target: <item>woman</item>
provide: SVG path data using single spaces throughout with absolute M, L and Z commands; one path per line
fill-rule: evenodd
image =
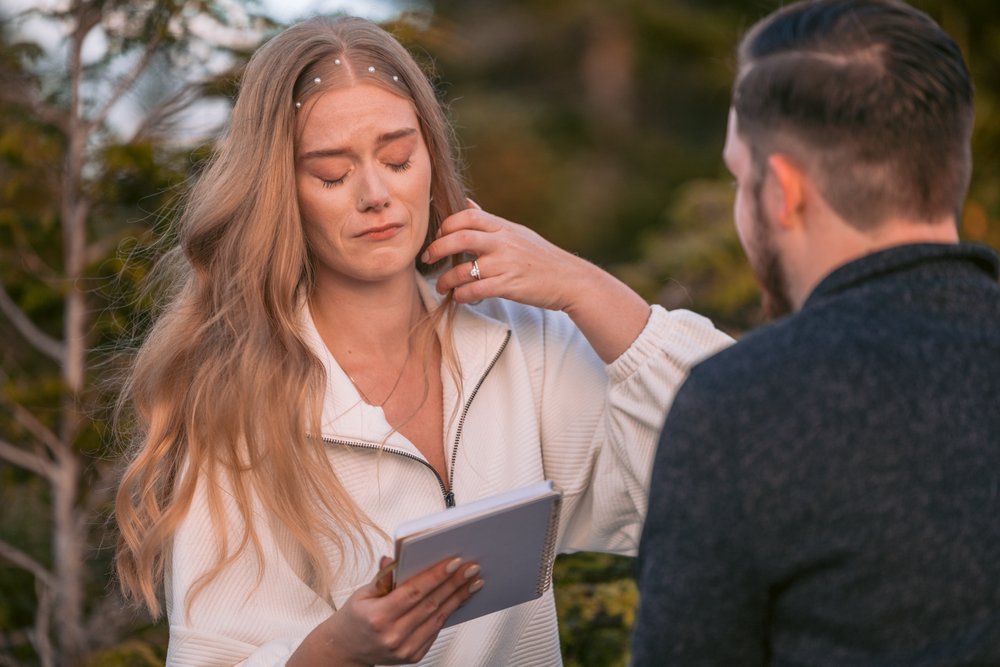
M 141 426 L 116 501 L 121 534 L 117 564 L 124 590 L 159 615 L 159 587 L 164 584 L 170 627 L 169 665 L 437 664 L 464 665 L 559 664 L 560 652 L 552 592 L 535 601 L 440 631 L 447 615 L 484 585 L 475 563 L 442 562 L 388 593 L 377 575 L 399 522 L 548 477 L 564 490 L 559 547 L 634 553 L 646 501 L 645 482 L 667 404 L 692 363 L 730 341 L 699 315 L 653 307 L 611 276 L 521 227 L 481 211 L 466 200 L 457 171 L 450 130 L 426 78 L 405 50 L 388 34 L 365 20 L 318 18 L 292 27 L 262 46 L 247 66 L 227 137 L 193 189 L 180 223 L 177 288 L 138 355 L 127 393 Z

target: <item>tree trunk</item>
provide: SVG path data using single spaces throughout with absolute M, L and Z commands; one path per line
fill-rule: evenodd
M 79 500 L 82 466 L 74 444 L 83 422 L 80 406 L 85 379 L 86 359 L 85 340 L 89 317 L 83 285 L 87 240 L 86 228 L 89 206 L 82 185 L 87 143 L 90 132 L 81 100 L 83 41 L 99 19 L 100 10 L 95 4 L 84 2 L 74 3 L 77 23 L 71 37 L 68 64 L 70 80 L 70 102 L 66 157 L 63 170 L 61 212 L 66 288 L 63 325 L 65 354 L 62 369 L 64 390 L 59 437 L 61 447 L 56 456 L 57 471 L 53 487 L 53 543 L 54 577 L 56 582 L 54 626 L 59 649 L 59 663 L 65 665 L 76 665 L 85 654 L 86 638 L 84 630 L 84 585 L 87 550 L 85 542 Z

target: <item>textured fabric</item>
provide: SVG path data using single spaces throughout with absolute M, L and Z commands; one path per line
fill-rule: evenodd
M 678 394 L 665 425 L 654 467 L 648 515 L 638 561 L 641 602 L 632 646 L 635 665 L 740 665 L 870 667 L 1000 666 L 1000 301 L 996 255 L 984 247 L 963 245 L 913 245 L 882 251 L 843 266 L 821 281 L 800 312 L 746 337 L 738 344 L 697 366 Z
M 453 490 L 457 505 L 543 479 L 552 479 L 565 491 L 558 544 L 561 551 L 595 549 L 634 555 L 647 500 L 646 489 L 655 445 L 668 404 L 692 364 L 732 341 L 697 314 L 654 307 L 642 334 L 621 357 L 606 367 L 566 315 L 494 299 L 457 310 L 454 338 L 462 366 L 461 386 L 442 368 L 445 421 L 444 444 Z M 340 555 L 330 546 L 337 579 L 327 601 L 304 584 L 304 562 L 280 527 L 262 517 L 257 527 L 265 557 L 262 565 L 249 550 L 199 594 L 187 615 L 186 593 L 214 559 L 217 542 L 204 503 L 197 500 L 176 535 L 167 592 L 170 632 L 169 665 L 282 665 L 304 637 L 361 586 L 374 578 L 377 563 L 364 553 Z M 309 317 L 304 317 L 308 336 L 327 369 L 329 381 L 324 412 L 324 430 L 330 461 L 346 489 L 374 522 L 390 536 L 400 522 L 444 509 L 446 500 L 436 474 L 413 444 L 389 427 L 380 408 L 365 404 L 321 341 Z M 551 591 L 539 599 L 444 630 L 421 664 L 458 666 L 557 665 L 561 663 L 554 599 Z M 377 553 L 392 554 L 390 543 L 373 532 L 370 536 Z M 430 305 L 437 295 L 422 282 L 423 298 Z M 229 523 L 239 527 L 234 508 L 229 508 Z M 461 406 L 453 417 L 449 406 Z

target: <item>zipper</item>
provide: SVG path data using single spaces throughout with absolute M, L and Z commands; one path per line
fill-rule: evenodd
M 448 486 L 449 490 L 445 498 L 447 507 L 455 507 L 455 499 L 452 491 L 455 466 L 456 462 L 458 449 L 462 434 L 465 420 L 472 403 L 482 384 L 497 362 L 499 358 L 505 349 L 511 337 L 511 331 L 508 329 L 504 340 L 472 391 L 463 408 L 456 430 L 456 435 L 452 452 L 449 469 L 449 482 Z
M 429 469 L 434 475 L 438 482 L 447 507 L 454 507 L 454 496 L 434 467 L 430 465 L 427 461 L 408 452 L 364 441 L 338 439 L 322 436 L 322 441 L 329 444 L 348 446 L 354 448 L 382 451 L 407 458 L 419 463 Z
M 451 508 L 457 506 L 453 489 L 454 471 L 457 458 L 457 453 L 463 430 L 465 420 L 472 403 L 482 384 L 494 367 L 510 340 L 511 333 L 508 329 L 506 337 L 470 394 L 463 408 L 457 427 L 451 459 L 447 485 L 436 469 L 425 460 L 408 452 L 365 441 L 339 439 L 322 436 L 322 441 L 329 444 L 349 446 L 355 448 L 382 451 L 407 458 L 419 463 L 431 471 L 439 484 L 446 508 Z

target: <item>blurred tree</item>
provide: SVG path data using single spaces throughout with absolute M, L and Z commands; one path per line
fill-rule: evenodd
M 187 173 L 186 149 L 157 142 L 177 129 L 171 123 L 191 102 L 219 89 L 219 79 L 204 78 L 256 44 L 264 24 L 231 2 L 128 2 L 121 0 L 73 0 L 52 11 L 33 9 L 7 20 L 0 43 L 0 154 L 0 307 L 2 331 L 8 341 L 0 360 L 0 476 L 4 482 L 3 499 L 18 503 L 0 507 L 0 559 L 22 571 L 13 576 L 0 571 L 0 658 L 45 664 L 78 665 L 88 650 L 117 640 L 128 618 L 117 598 L 106 596 L 107 558 L 98 551 L 106 537 L 102 520 L 113 491 L 115 464 L 108 455 L 97 368 L 132 313 L 130 303 L 116 303 L 111 281 L 122 264 L 116 255 L 124 239 L 143 237 L 142 220 L 168 203 Z M 12 26 L 30 20 L 62 34 L 61 64 L 23 33 L 14 38 Z M 127 282 L 142 275 L 141 263 L 119 278 Z M 158 66 L 175 71 L 170 79 L 154 76 Z M 198 75 L 197 82 L 176 77 L 178 70 Z

